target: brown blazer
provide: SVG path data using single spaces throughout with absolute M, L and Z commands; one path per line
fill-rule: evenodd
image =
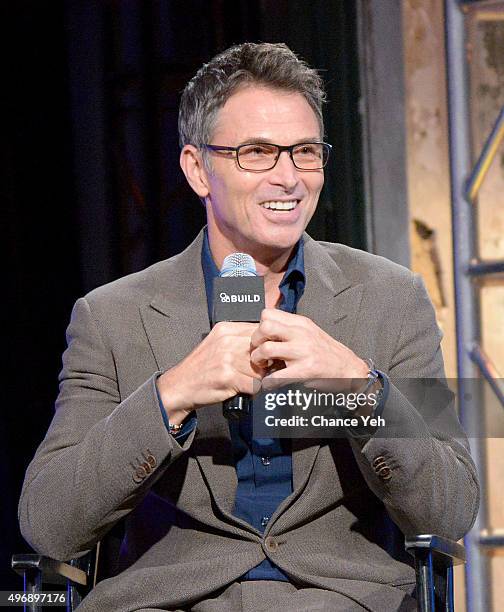
M 175 608 L 202 598 L 243 575 L 267 556 L 297 583 L 337 591 L 376 611 L 398 609 L 405 591 L 412 592 L 415 573 L 403 548 L 403 534 L 434 532 L 457 540 L 470 529 L 478 509 L 478 482 L 464 435 L 448 436 L 429 431 L 421 415 L 393 383 L 383 416 L 415 435 L 407 438 L 376 437 L 360 442 L 353 439 L 293 441 L 293 493 L 279 506 L 262 534 L 232 513 L 237 481 L 228 426 L 216 405 L 198 410 L 198 427 L 181 446 L 169 435 L 162 420 L 155 389 L 155 374 L 175 365 L 197 345 L 209 330 L 204 282 L 200 261 L 202 233 L 179 255 L 97 289 L 76 302 L 68 330 L 55 417 L 27 472 L 20 502 L 20 522 L 23 535 L 37 551 L 64 560 L 88 551 L 119 519 L 125 519 L 125 539 L 121 561 L 124 571 L 114 578 L 101 582 L 83 602 L 81 610 L 132 610 L 149 607 Z M 439 331 L 422 281 L 408 270 L 379 257 L 336 244 L 316 242 L 305 234 L 306 289 L 297 309 L 362 357 L 369 357 L 392 377 L 421 377 L 444 376 Z

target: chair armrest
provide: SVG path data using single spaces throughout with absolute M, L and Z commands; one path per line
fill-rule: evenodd
M 405 549 L 414 556 L 419 553 L 432 552 L 434 562 L 444 565 L 456 565 L 465 563 L 466 559 L 466 555 L 464 546 L 452 540 L 433 534 L 423 534 L 406 538 L 405 543 Z
M 464 547 L 456 542 L 434 534 L 423 534 L 405 538 L 405 548 L 414 558 L 416 577 L 416 590 L 419 612 L 433 612 L 437 610 L 454 611 L 453 580 L 453 566 L 465 562 L 466 557 Z
M 88 583 L 88 577 L 85 571 L 68 563 L 61 562 L 42 555 L 34 554 L 17 554 L 12 556 L 11 566 L 14 571 L 22 576 L 28 571 L 34 573 L 38 572 L 41 576 L 42 582 L 46 582 L 52 584 L 61 584 L 66 585 L 66 581 L 70 580 L 75 583 L 86 587 Z

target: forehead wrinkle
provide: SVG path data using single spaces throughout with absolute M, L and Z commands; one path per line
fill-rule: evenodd
M 265 137 L 250 137 L 252 138 L 245 137 L 241 142 L 237 143 L 237 147 L 243 144 L 270 144 L 282 146 L 270 139 Z M 305 137 L 296 139 L 287 146 L 295 145 L 305 143 L 319 142 L 320 136 L 312 136 L 310 137 Z
M 285 92 L 276 92 L 269 89 L 259 88 L 249 88 L 234 93 L 218 112 L 214 122 L 212 140 L 214 144 L 232 145 L 243 144 L 247 142 L 268 142 L 277 144 L 274 140 L 281 140 L 284 132 L 296 132 L 301 135 L 288 144 L 320 139 L 321 135 L 314 138 L 303 134 L 303 129 L 312 134 L 313 126 L 320 135 L 320 126 L 318 119 L 312 108 L 301 94 Z M 253 104 L 250 99 L 239 100 L 251 94 L 260 96 L 263 91 L 264 101 L 260 98 L 257 103 Z M 224 136 L 218 136 L 219 140 L 225 138 L 229 141 L 217 143 L 215 139 L 218 132 L 224 132 Z M 299 108 L 291 108 L 298 106 L 300 99 L 303 103 L 305 112 L 300 115 Z M 248 107 L 249 113 L 244 111 Z

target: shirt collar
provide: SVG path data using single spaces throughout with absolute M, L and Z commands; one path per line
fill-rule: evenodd
M 304 243 L 302 237 L 294 247 L 294 251 L 289 263 L 286 271 L 279 286 L 281 288 L 289 283 L 294 279 L 298 279 L 305 281 L 304 252 Z

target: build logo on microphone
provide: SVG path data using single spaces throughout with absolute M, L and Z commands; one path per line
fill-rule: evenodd
M 219 296 L 221 302 L 226 303 L 257 303 L 261 301 L 261 295 L 257 294 L 229 294 L 225 292 L 221 292 Z
M 264 279 L 258 276 L 244 277 L 217 277 L 213 279 L 212 320 L 212 324 L 222 321 L 230 321 L 259 322 L 261 317 L 261 313 L 265 306 Z

